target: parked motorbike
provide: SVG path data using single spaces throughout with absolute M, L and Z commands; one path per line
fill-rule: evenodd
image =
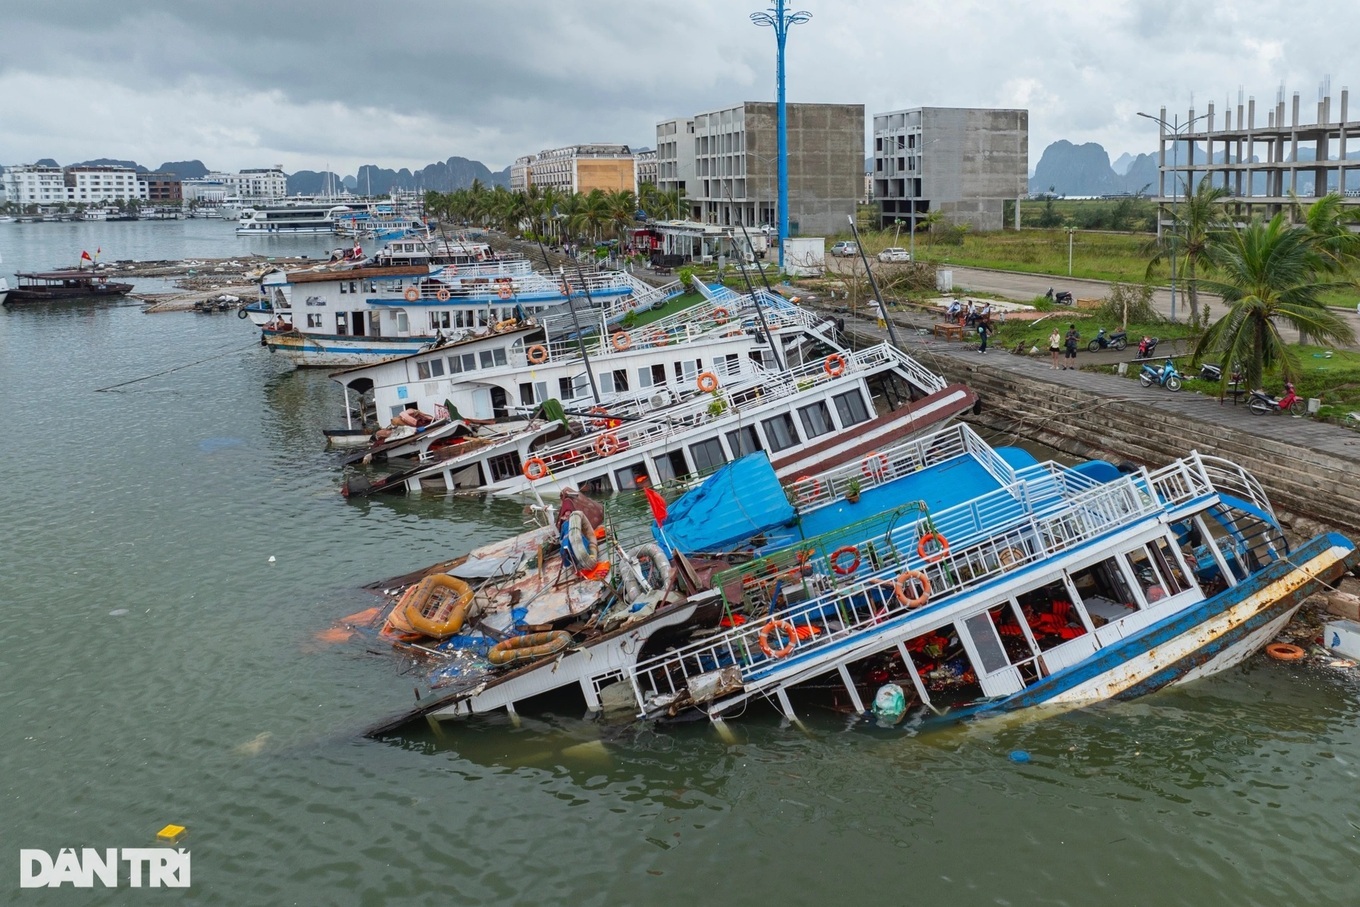
M 1138 358 L 1150 358 L 1154 353 L 1159 341 L 1158 337 L 1152 337 L 1144 336 L 1138 346 Z
M 1206 363 L 1201 365 L 1198 377 L 1202 380 L 1213 382 L 1220 382 L 1222 378 L 1222 369 L 1220 365 Z M 1242 381 L 1242 377 L 1239 371 L 1235 370 L 1231 374 L 1229 379 L 1230 383 L 1236 385 Z
M 1122 331 L 1107 335 L 1105 329 L 1100 328 L 1095 338 L 1089 342 L 1088 349 L 1091 353 L 1111 347 L 1117 351 L 1123 351 L 1127 346 L 1127 337 L 1126 332 Z
M 1169 357 L 1159 369 L 1150 363 L 1143 365 L 1139 376 L 1140 383 L 1145 387 L 1149 387 L 1155 384 L 1162 386 L 1171 391 L 1178 391 L 1182 388 L 1183 376 L 1178 370 L 1172 360 Z
M 1304 400 L 1296 395 L 1294 386 L 1290 383 L 1285 383 L 1285 396 L 1276 398 L 1266 393 L 1262 390 L 1253 390 L 1250 395 L 1249 404 L 1252 414 L 1261 415 L 1272 411 L 1287 412 L 1298 417 L 1306 412 L 1306 405 Z
M 1074 299 L 1072 294 L 1067 291 L 1058 291 L 1055 296 L 1055 290 L 1050 287 L 1045 295 L 1046 299 L 1057 304 L 1070 306 L 1074 304 Z

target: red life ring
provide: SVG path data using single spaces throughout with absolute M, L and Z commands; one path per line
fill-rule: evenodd
M 821 482 L 808 475 L 804 475 L 799 477 L 795 480 L 794 487 L 799 489 L 797 496 L 799 503 L 812 503 L 819 499 L 822 490 L 821 486 Z M 806 492 L 804 490 L 804 483 L 812 483 Z
M 942 560 L 949 552 L 949 542 L 940 532 L 929 532 L 922 536 L 918 543 L 918 555 L 926 561 L 932 563 Z M 932 554 L 927 554 L 927 543 L 932 540 L 938 541 L 940 548 Z
M 729 320 L 730 315 L 727 309 L 723 307 L 718 307 L 713 310 L 712 317 L 716 324 L 721 325 L 725 324 Z
M 859 549 L 853 545 L 844 545 L 831 554 L 830 562 L 833 570 L 836 574 L 844 576 L 855 572 L 859 566 L 861 561 Z M 842 556 L 848 554 L 853 558 L 848 565 L 842 565 L 841 560 Z
M 862 472 L 866 478 L 880 482 L 887 476 L 889 462 L 885 453 L 875 451 L 866 456 L 861 465 Z
M 530 364 L 540 364 L 547 361 L 549 355 L 546 347 L 540 344 L 536 344 L 528 349 L 526 356 L 527 360 Z
M 847 361 L 843 355 L 839 353 L 832 353 L 825 358 L 824 363 L 824 370 L 829 377 L 837 377 L 844 373 L 847 365 Z
M 772 658 L 782 658 L 791 653 L 797 644 L 798 636 L 792 624 L 784 620 L 772 620 L 762 627 L 759 633 L 759 646 L 764 654 Z M 772 633 L 777 630 L 783 634 L 787 641 L 786 645 L 779 649 L 772 648 L 769 639 Z
M 546 463 L 542 458 L 534 457 L 525 462 L 522 472 L 525 478 L 532 482 L 544 478 L 550 473 Z
M 630 348 L 632 343 L 631 336 L 627 331 L 620 331 L 613 334 L 611 340 L 614 349 L 621 352 Z
M 421 296 L 421 292 L 419 288 L 415 286 L 409 286 L 404 292 L 404 297 L 407 301 L 411 301 L 413 302 L 419 300 Z
M 450 291 L 445 287 L 441 287 L 436 294 L 438 301 L 444 302 L 449 300 L 451 295 Z
M 659 330 L 654 330 L 649 333 L 648 338 L 649 343 L 655 346 L 665 346 L 668 342 L 668 338 L 667 334 Z
M 498 290 L 498 297 L 502 299 L 509 299 L 513 294 L 512 286 L 506 285 L 502 285 Z
M 897 600 L 906 608 L 913 609 L 921 606 L 928 601 L 931 590 L 931 586 L 929 580 L 923 571 L 908 569 L 898 575 L 894 582 L 894 593 Z M 908 596 L 906 590 L 906 583 L 915 580 L 919 584 L 921 591 L 917 596 Z
M 596 416 L 591 423 L 594 428 L 600 429 L 609 427 L 608 412 L 603 406 L 595 406 L 588 411 L 591 415 Z
M 1305 649 L 1296 645 L 1284 643 L 1271 643 L 1265 647 L 1266 654 L 1273 659 L 1290 662 L 1303 659 L 1307 654 Z
M 597 438 L 594 443 L 594 448 L 597 454 L 601 457 L 607 457 L 612 455 L 620 450 L 621 444 L 617 436 L 612 433 L 606 433 Z
M 716 375 L 711 372 L 702 372 L 697 379 L 697 386 L 700 391 L 706 393 L 711 393 L 715 391 L 719 388 L 719 381 Z

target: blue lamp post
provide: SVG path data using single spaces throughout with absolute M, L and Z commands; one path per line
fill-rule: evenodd
M 805 11 L 785 12 L 785 0 L 775 0 L 775 6 L 766 12 L 749 14 L 751 21 L 757 26 L 774 27 L 777 44 L 777 106 L 779 245 L 779 265 L 782 273 L 785 263 L 785 245 L 789 234 L 788 199 L 787 136 L 785 92 L 785 45 L 789 26 L 805 23 L 811 19 L 811 13 Z

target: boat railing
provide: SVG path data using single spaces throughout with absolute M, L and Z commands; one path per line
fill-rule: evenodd
M 887 484 L 970 451 L 975 444 L 986 445 L 966 423 L 954 423 L 928 436 L 905 441 L 868 454 L 858 461 L 800 478 L 786 489 L 790 503 L 804 507 L 842 498 L 847 494 L 852 479 L 864 491 Z M 1008 471 L 1004 478 L 998 477 L 1001 482 L 1013 481 L 1014 475 Z
M 772 618 L 798 626 L 816 621 L 822 628 L 794 641 L 792 651 L 782 657 L 761 646 L 766 621 L 757 619 L 639 663 L 629 675 L 641 714 L 648 714 L 658 697 L 670 697 L 687 689 L 689 678 L 723 667 L 738 667 L 748 693 L 766 678 L 786 677 L 797 669 L 818 663 L 817 655 L 833 647 L 849 647 L 857 636 L 891 630 L 890 624 L 918 610 L 942 608 L 961 595 L 1025 566 L 1047 560 L 1161 509 L 1130 476 L 1092 486 L 1063 499 L 1066 504 L 1041 511 L 1017 509 L 1012 489 L 1000 488 L 978 499 L 931 516 L 929 525 L 942 535 L 955 532 L 947 551 L 919 549 L 917 539 L 927 522 L 919 518 L 853 546 L 857 567 L 846 571 L 851 554 L 828 551 L 814 542 L 780 554 L 774 570 L 752 577 L 750 565 L 715 577 L 715 584 L 727 594 L 739 587 L 745 607 L 781 600 L 770 585 L 781 582 L 813 594 L 809 599 L 772 612 Z M 924 576 L 928 586 L 916 587 L 909 570 Z M 918 588 L 924 590 L 924 601 L 915 601 Z
M 507 276 L 516 278 L 535 273 L 530 262 L 525 259 L 502 260 L 498 259 L 460 265 L 435 265 L 431 267 L 430 276 L 439 280 L 454 279 L 462 280 L 500 277 Z
M 1278 519 L 1266 493 L 1255 477 L 1239 465 L 1230 461 L 1210 455 L 1203 455 L 1196 452 L 1190 456 L 1198 465 L 1205 479 L 1214 489 L 1246 501 L 1266 513 L 1278 523 Z
M 622 298 L 613 300 L 602 309 L 601 316 L 605 323 L 612 323 L 624 317 L 630 312 L 647 310 L 657 303 L 663 302 L 681 294 L 683 290 L 681 282 L 677 279 L 660 286 L 654 286 L 638 279 L 632 275 L 625 273 L 626 279 L 631 289 L 630 293 Z

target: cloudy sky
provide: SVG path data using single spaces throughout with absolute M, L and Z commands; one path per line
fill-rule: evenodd
M 414 168 L 455 155 L 475 159 L 498 171 L 520 154 L 577 142 L 602 141 L 653 147 L 656 121 L 774 96 L 774 32 L 751 25 L 747 14 L 772 7 L 772 0 L 574 0 L 406 0 L 360 3 L 344 0 L 0 0 L 0 163 L 23 163 L 50 156 L 62 164 L 102 156 L 147 164 L 197 158 L 216 170 L 268 165 L 353 173 L 361 163 Z M 1099 141 L 1111 154 L 1156 150 L 1156 128 L 1135 112 L 1180 111 L 1246 95 L 1269 108 L 1281 83 L 1301 93 L 1304 113 L 1311 119 L 1320 83 L 1330 75 L 1335 96 L 1356 74 L 1352 38 L 1360 32 L 1360 5 L 1354 2 L 1233 0 L 805 0 L 788 8 L 811 11 L 812 20 L 791 30 L 787 57 L 789 101 L 865 103 L 867 114 L 915 106 L 1025 107 L 1030 111 L 1030 168 L 1052 140 Z

